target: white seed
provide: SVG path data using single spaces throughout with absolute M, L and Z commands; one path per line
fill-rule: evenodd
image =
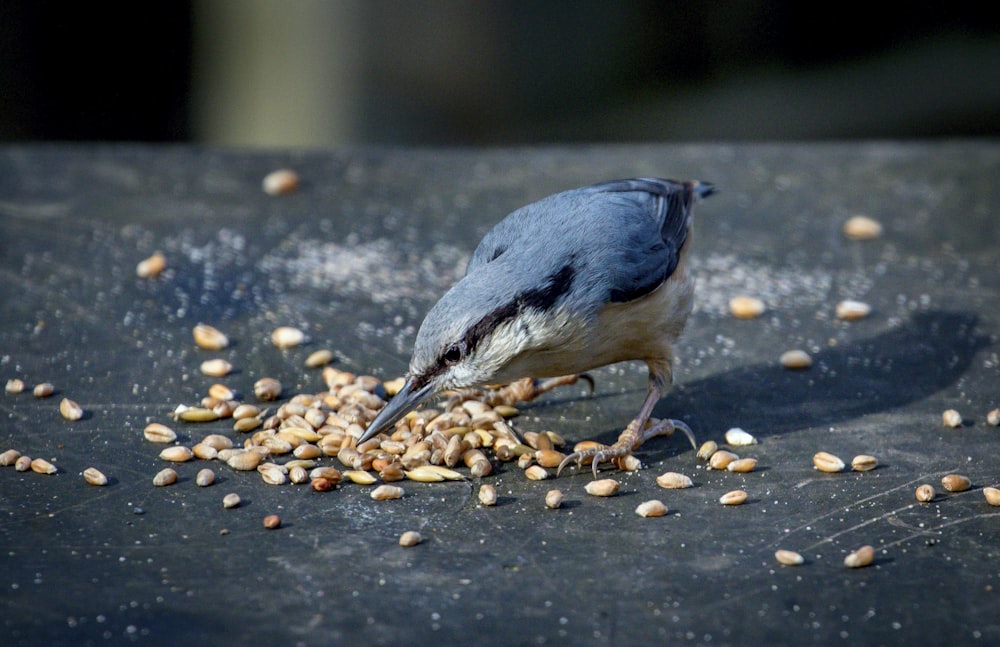
M 400 546 L 405 547 L 411 547 L 421 543 L 422 537 L 420 533 L 416 531 L 407 531 L 402 533 L 398 541 Z
M 63 398 L 60 403 L 59 407 L 61 415 L 67 420 L 74 421 L 79 420 L 83 417 L 84 411 L 76 402 L 67 398 Z
M 732 428 L 726 431 L 725 436 L 726 443 L 731 446 L 744 446 L 757 444 L 756 438 L 747 432 L 740 428 Z
M 659 486 L 668 489 L 681 489 L 693 487 L 693 481 L 688 476 L 675 472 L 667 472 L 657 477 L 656 481 Z
M 837 318 L 848 321 L 858 320 L 866 317 L 871 313 L 871 306 L 863 302 L 855 300 L 848 299 L 840 302 L 836 305 L 835 312 Z
M 843 471 L 846 466 L 842 460 L 836 456 L 824 451 L 822 451 L 815 454 L 813 458 L 814 465 L 818 470 L 829 473 L 835 473 Z
M 984 495 L 989 505 L 994 506 L 1000 506 L 1000 489 L 992 487 L 985 487 L 983 490 Z
M 564 499 L 564 495 L 562 491 L 558 489 L 552 489 L 547 492 L 545 496 L 545 505 L 551 509 L 557 509 L 561 506 Z
M 934 488 L 928 484 L 924 484 L 916 488 L 915 495 L 916 499 L 921 502 L 929 502 L 933 500 L 935 496 Z
M 257 470 L 265 483 L 272 485 L 284 485 L 288 480 L 286 471 L 272 463 L 259 465 Z
M 161 252 L 157 251 L 149 257 L 139 262 L 136 267 L 136 273 L 139 278 L 154 278 L 163 272 L 167 264 L 165 256 Z
M 845 221 L 843 225 L 843 233 L 849 238 L 856 240 L 865 240 L 877 238 L 882 232 L 882 225 L 877 221 L 869 217 L 861 215 L 856 215 Z
M 740 459 L 738 455 L 732 452 L 725 450 L 719 450 L 713 453 L 709 461 L 709 466 L 711 469 L 720 470 L 726 469 L 731 462 Z
M 380 485 L 372 490 L 371 494 L 371 498 L 375 500 L 385 500 L 398 499 L 404 496 L 405 492 L 402 487 L 389 485 Z
M 720 497 L 719 502 L 724 505 L 739 505 L 744 503 L 747 501 L 748 497 L 747 493 L 742 490 L 735 490 L 726 493 Z
M 654 499 L 639 504 L 635 510 L 636 514 L 641 517 L 658 517 L 666 515 L 667 511 L 667 506 L 660 501 Z
M 256 405 L 250 404 L 241 404 L 233 410 L 232 417 L 237 420 L 248 418 L 254 418 L 260 416 L 260 409 Z
M 304 332 L 298 328 L 286 326 L 277 327 L 272 333 L 271 338 L 272 343 L 278 348 L 285 349 L 296 347 L 303 343 L 305 336 Z
M 215 383 L 209 387 L 208 392 L 210 398 L 220 401 L 221 404 L 235 399 L 235 393 L 230 388 L 223 384 L 219 383 Z M 231 408 L 228 413 L 231 417 L 232 410 Z
M 792 566 L 800 565 L 804 563 L 804 559 L 801 554 L 794 551 L 784 549 L 780 549 L 775 552 L 775 557 L 776 561 L 783 565 Z
M 143 433 L 146 440 L 156 443 L 169 443 L 173 442 L 177 439 L 177 435 L 171 428 L 159 423 L 150 423 L 145 428 Z
M 779 359 L 781 365 L 787 369 L 794 370 L 805 369 L 811 367 L 813 359 L 806 351 L 799 349 L 794 349 L 783 352 Z
M 303 466 L 296 465 L 289 468 L 288 477 L 289 481 L 296 484 L 302 484 L 310 481 L 307 471 Z
M 298 189 L 300 182 L 298 174 L 294 171 L 289 169 L 278 169 L 266 175 L 262 180 L 262 190 L 267 194 L 273 196 L 278 196 L 291 193 Z
M 253 388 L 256 397 L 263 401 L 269 401 L 277 399 L 281 394 L 282 390 L 282 386 L 280 382 L 273 378 L 262 378 L 255 383 Z
M 753 471 L 757 465 L 757 459 L 753 458 L 740 458 L 729 463 L 725 468 L 729 471 L 739 473 L 748 473 Z
M 853 470 L 861 472 L 873 470 L 877 467 L 878 461 L 876 457 L 869 455 L 859 455 L 852 458 L 851 465 Z
M 619 491 L 620 485 L 618 482 L 612 479 L 599 479 L 587 483 L 585 487 L 586 492 L 594 496 L 607 497 L 615 495 Z
M 233 369 L 233 365 L 225 359 L 219 358 L 215 358 L 203 361 L 200 365 L 200 370 L 203 375 L 214 377 L 222 377 L 228 375 Z
M 714 440 L 710 440 L 703 443 L 699 448 L 696 454 L 696 457 L 702 460 L 709 460 L 712 455 L 718 450 L 718 445 Z
M 211 485 L 215 482 L 215 473 L 210 469 L 205 468 L 199 471 L 196 476 L 195 483 L 200 487 L 207 487 Z
M 223 497 L 222 503 L 224 508 L 233 508 L 237 507 L 241 504 L 241 500 L 240 496 L 236 493 L 229 493 Z
M 742 319 L 750 319 L 755 318 L 764 313 L 766 307 L 763 301 L 757 298 L 748 296 L 738 296 L 731 299 L 729 303 L 730 312 L 736 317 Z
M 15 470 L 19 472 L 23 472 L 27 471 L 31 468 L 32 464 L 32 460 L 29 456 L 21 455 L 15 460 L 14 464 Z
M 21 455 L 19 451 L 15 449 L 9 449 L 0 454 L 0 466 L 9 466 L 14 464 L 19 459 Z
M 5 388 L 5 392 L 9 394 L 18 394 L 24 391 L 25 384 L 22 380 L 14 378 L 16 379 L 9 379 L 6 383 Z
M 191 448 L 194 456 L 195 457 L 202 460 L 214 460 L 218 458 L 218 451 L 216 448 L 204 443 L 197 443 Z
M 492 506 L 496 505 L 498 496 L 497 497 L 497 492 L 494 486 L 489 484 L 482 484 L 479 489 L 478 498 L 481 504 L 485 506 Z
M 153 479 L 154 486 L 161 487 L 170 485 L 176 483 L 178 476 L 176 471 L 171 468 L 165 468 L 156 474 Z
M 371 485 L 377 481 L 376 477 L 369 472 L 361 470 L 347 470 L 342 473 L 342 477 L 354 483 L 362 485 Z
M 967 476 L 956 474 L 948 474 L 941 479 L 942 485 L 948 492 L 960 492 L 968 490 L 971 486 L 971 481 Z
M 54 465 L 46 460 L 41 458 L 34 458 L 30 464 L 31 470 L 37 473 L 49 475 L 57 472 L 58 468 Z
M 160 452 L 159 456 L 161 459 L 173 462 L 186 462 L 192 459 L 194 455 L 191 449 L 182 445 L 179 445 L 166 448 Z
M 957 410 L 949 409 L 942 413 L 942 422 L 944 426 L 951 428 L 960 428 L 962 425 L 962 416 Z
M 220 350 L 227 347 L 229 343 L 228 337 L 219 330 L 212 326 L 205 324 L 199 324 L 194 327 L 192 332 L 194 340 L 197 346 L 203 349 L 210 350 Z
M 262 458 L 260 453 L 249 451 L 241 451 L 230 456 L 224 461 L 233 469 L 240 471 L 248 471 L 256 469 L 261 464 Z M 222 455 L 220 451 L 220 459 L 222 459 Z
M 631 454 L 628 454 L 614 459 L 614 464 L 623 471 L 630 472 L 637 471 L 642 468 L 642 463 L 637 457 Z
M 232 440 L 228 437 L 221 434 L 208 434 L 203 438 L 202 443 L 211 447 L 219 451 L 232 448 L 233 444 Z
M 991 410 L 987 415 L 986 418 L 988 424 L 992 426 L 1000 426 L 1000 408 Z
M 399 392 L 405 383 L 405 378 L 401 377 L 386 381 L 382 384 L 388 396 L 392 396 Z
M 874 560 L 875 552 L 873 547 L 869 545 L 865 545 L 846 556 L 844 560 L 845 567 L 854 568 L 860 568 L 870 565 Z
M 327 365 L 333 360 L 334 356 L 330 350 L 324 349 L 320 349 L 310 354 L 306 359 L 304 363 L 305 367 L 310 368 L 318 368 Z
M 33 389 L 33 395 L 38 398 L 42 398 L 51 396 L 54 392 L 54 386 L 50 383 L 41 383 L 36 385 Z
M 103 486 L 107 484 L 108 480 L 107 476 L 97 469 L 92 467 L 87 467 L 83 473 L 83 478 L 88 484 L 96 486 Z
M 547 479 L 549 475 L 546 469 L 538 465 L 532 465 L 524 471 L 526 477 L 530 480 L 538 481 Z

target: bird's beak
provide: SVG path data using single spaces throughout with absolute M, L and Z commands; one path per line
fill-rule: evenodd
M 383 409 L 379 412 L 361 437 L 358 442 L 363 442 L 390 428 L 401 418 L 418 406 L 436 392 L 434 381 L 416 388 L 412 377 L 406 380 L 403 386 L 392 398 Z

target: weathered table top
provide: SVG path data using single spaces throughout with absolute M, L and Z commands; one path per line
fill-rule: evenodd
M 272 153 L 141 146 L 5 146 L 0 152 L 0 378 L 55 384 L 55 397 L 0 394 L 0 447 L 51 460 L 61 471 L 49 476 L 0 467 L 0 642 L 6 645 L 139 643 L 402 644 L 497 642 L 501 644 L 646 644 L 663 639 L 686 644 L 1000 643 L 1000 508 L 988 506 L 981 488 L 1000 483 L 1000 429 L 986 424 L 986 413 L 1000 404 L 1000 144 L 985 142 L 649 146 L 491 150 L 372 150 Z M 196 488 L 193 476 L 205 463 L 181 464 L 178 484 L 156 489 L 150 479 L 164 465 L 141 431 L 151 421 L 170 423 L 187 444 L 212 430 L 234 435 L 228 423 L 174 424 L 169 415 L 178 403 L 195 404 L 211 381 L 197 370 L 211 354 L 192 345 L 191 328 L 201 321 L 224 329 L 234 344 L 220 353 L 238 367 L 227 383 L 245 394 L 262 375 L 281 379 L 288 393 L 321 391 L 321 376 L 301 363 L 313 349 L 332 348 L 342 369 L 389 378 L 402 374 L 421 315 L 459 274 L 479 237 L 508 211 L 549 193 L 606 179 L 644 175 L 704 179 L 722 189 L 698 209 L 693 264 L 698 277 L 697 307 L 678 348 L 677 386 L 653 414 L 685 419 L 704 441 L 738 425 L 761 441 L 739 452 L 760 459 L 749 475 L 706 470 L 682 439 L 653 439 L 638 454 L 647 468 L 619 477 L 623 491 L 605 500 L 583 493 L 590 472 L 573 470 L 556 481 L 529 482 L 515 465 L 498 463 L 490 478 L 502 495 L 495 509 L 478 506 L 476 481 L 406 485 L 405 499 L 379 503 L 353 483 L 322 494 L 297 485 L 268 486 L 256 475 L 219 468 L 216 486 Z M 646 390 L 643 365 L 623 365 L 596 371 L 596 394 L 572 386 L 524 407 L 515 427 L 610 441 L 634 414 Z M 820 474 L 810 459 L 818 451 L 878 456 L 880 466 L 869 473 Z M 261 177 L 279 166 L 297 169 L 303 186 L 290 196 L 270 197 L 260 190 Z M 840 233 L 844 219 L 859 212 L 881 221 L 885 232 L 876 240 L 851 241 Z M 769 308 L 758 320 L 736 320 L 726 310 L 730 296 L 759 295 Z M 278 324 L 306 329 L 310 344 L 281 352 L 267 338 Z M 834 304 L 846 297 L 872 304 L 871 316 L 849 324 L 833 317 Z M 157 249 L 167 256 L 169 269 L 155 281 L 136 278 L 135 264 Z M 797 373 L 779 367 L 778 356 L 791 347 L 812 352 L 814 367 Z M 697 487 L 680 491 L 659 489 L 654 478 L 667 470 L 689 474 Z M 872 567 L 845 569 L 843 556 L 865 543 L 878 549 Z M 655 497 L 668 504 L 667 517 L 644 519 L 633 513 L 638 503 Z M 971 491 L 947 494 L 939 479 L 951 471 L 971 477 Z M 67 423 L 57 409 L 62 396 L 82 404 L 85 419 Z M 80 473 L 91 465 L 111 476 L 108 487 L 86 486 Z M 777 565 L 777 548 L 797 549 L 807 561 L 797 568 Z M 724 508 L 717 498 L 738 487 L 750 493 L 748 504 Z M 546 510 L 543 493 L 556 486 L 567 494 L 562 510 Z M 406 529 L 420 529 L 424 543 L 401 549 L 396 539 Z M 966 419 L 961 429 L 944 428 L 940 414 L 953 407 Z M 921 482 L 936 486 L 937 499 L 920 505 L 913 492 Z M 284 527 L 270 532 L 260 522 L 270 512 L 282 516 Z M 239 491 L 244 505 L 223 510 L 222 495 Z

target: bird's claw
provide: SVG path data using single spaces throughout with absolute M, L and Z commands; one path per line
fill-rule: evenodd
M 631 449 L 617 443 L 611 446 L 601 445 L 596 446 L 567 455 L 560 463 L 557 469 L 557 478 L 565 467 L 574 462 L 579 466 L 591 464 L 594 477 L 597 478 L 599 465 L 631 454 Z

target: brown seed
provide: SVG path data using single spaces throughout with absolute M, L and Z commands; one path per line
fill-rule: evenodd
M 859 568 L 869 566 L 874 560 L 875 552 L 873 547 L 869 545 L 865 545 L 846 556 L 844 560 L 845 567 L 854 568 Z
M 612 479 L 601 479 L 588 482 L 585 488 L 586 492 L 594 496 L 607 497 L 615 495 L 618 491 L 620 487 L 619 483 Z
M 92 467 L 87 467 L 83 473 L 83 478 L 88 484 L 96 486 L 105 486 L 108 482 L 108 478 L 102 472 L 97 469 Z
M 544 468 L 539 465 L 532 465 L 525 470 L 525 476 L 530 480 L 538 481 L 547 479 L 549 475 L 545 468 Z
M 794 349 L 783 352 L 779 359 L 781 365 L 786 369 L 795 370 L 805 369 L 811 367 L 813 359 L 806 351 L 799 349 Z
M 212 409 L 201 407 L 188 407 L 181 404 L 174 412 L 175 418 L 188 422 L 212 422 L 219 419 L 219 414 Z
M 240 496 L 236 493 L 229 493 L 223 497 L 222 504 L 223 502 L 223 507 L 228 509 L 237 507 L 241 504 L 241 500 Z
M 241 404 L 235 408 L 232 413 L 232 418 L 239 420 L 250 418 L 256 418 L 261 415 L 261 411 L 256 405 L 250 404 Z
M 9 466 L 15 464 L 15 463 L 21 455 L 19 451 L 15 449 L 9 449 L 0 454 L 0 466 Z
M 317 478 L 310 479 L 310 486 L 314 491 L 321 492 L 327 491 L 333 488 L 334 484 L 328 479 L 321 477 Z
M 984 495 L 989 505 L 994 506 L 1000 506 L 1000 489 L 992 487 L 985 487 L 983 490 Z
M 282 522 L 280 516 L 272 514 L 264 517 L 263 522 L 264 527 L 268 529 L 276 529 L 280 527 Z
M 256 417 L 245 417 L 235 420 L 233 427 L 234 431 L 242 433 L 248 433 L 260 427 L 262 423 L 260 419 Z
M 220 383 L 217 383 L 210 386 L 208 391 L 209 397 L 222 401 L 230 401 L 235 399 L 235 393 L 228 387 Z M 231 415 L 232 411 L 231 409 L 228 415 Z
M 402 533 L 398 541 L 400 546 L 405 547 L 411 547 L 421 543 L 422 537 L 420 533 L 416 531 L 407 531 Z
M 739 456 L 732 452 L 725 450 L 719 450 L 713 453 L 709 461 L 709 465 L 712 469 L 719 470 L 726 469 L 730 463 L 739 459 Z
M 83 416 L 84 412 L 82 408 L 74 401 L 67 398 L 63 398 L 60 403 L 59 407 L 61 415 L 67 420 L 72 421 L 80 420 Z
M 739 473 L 746 473 L 751 472 L 757 467 L 757 459 L 753 458 L 740 458 L 729 463 L 726 468 L 729 471 Z
M 986 418 L 988 424 L 992 426 L 1000 426 L 1000 408 L 991 410 L 987 415 Z
M 49 475 L 57 472 L 58 468 L 46 460 L 41 458 L 34 458 L 30 464 L 31 470 L 37 473 Z
M 54 386 L 50 383 L 40 383 L 35 386 L 33 390 L 33 395 L 38 398 L 43 398 L 51 396 L 55 392 Z
M 724 505 L 740 505 L 746 502 L 748 498 L 748 496 L 746 492 L 742 490 L 735 490 L 726 493 L 720 497 L 719 502 Z
M 165 448 L 160 452 L 159 457 L 161 459 L 173 462 L 185 462 L 191 460 L 194 455 L 191 449 L 182 445 L 178 445 Z
M 7 381 L 5 387 L 5 392 L 9 394 L 17 394 L 22 393 L 26 386 L 23 380 L 18 379 L 14 378 Z
M 232 454 L 224 461 L 233 469 L 239 471 L 248 471 L 256 469 L 260 464 L 262 460 L 261 454 L 253 451 L 240 451 Z M 220 452 L 220 459 L 222 459 L 222 455 Z
M 642 463 L 637 457 L 631 454 L 630 454 L 614 458 L 613 462 L 621 471 L 631 472 L 639 470 L 642 468 Z
M 233 369 L 233 365 L 225 359 L 219 358 L 204 360 L 200 365 L 200 371 L 203 375 L 213 377 L 223 377 L 231 373 Z
M 299 188 L 300 180 L 298 175 L 295 171 L 288 169 L 278 169 L 267 174 L 262 180 L 262 189 L 267 195 L 274 196 L 279 196 L 289 194 L 295 191 Z
M 211 447 L 219 451 L 225 449 L 229 449 L 233 447 L 233 443 L 231 439 L 221 434 L 208 434 L 203 438 L 202 443 Z
M 263 401 L 269 401 L 274 400 L 280 397 L 282 390 L 282 386 L 280 382 L 273 378 L 262 378 L 254 384 L 254 392 L 256 397 Z
M 195 483 L 200 487 L 207 487 L 211 485 L 215 482 L 215 473 L 210 469 L 205 468 L 199 471 L 196 476 Z
M 635 510 L 636 514 L 641 517 L 658 517 L 666 515 L 667 511 L 667 506 L 660 501 L 655 499 L 653 500 L 649 500 L 639 504 Z
M 292 451 L 297 458 L 307 460 L 319 458 L 322 454 L 320 448 L 313 444 L 309 443 L 302 443 Z
M 286 326 L 277 327 L 272 333 L 271 338 L 272 343 L 278 348 L 285 349 L 296 347 L 303 343 L 305 339 L 305 335 L 303 331 L 297 328 Z
M 923 484 L 916 489 L 915 494 L 916 499 L 921 502 L 929 502 L 933 500 L 935 496 L 934 488 L 928 484 Z
M 343 477 L 340 471 L 335 468 L 328 466 L 322 466 L 311 470 L 309 474 L 310 479 L 323 478 L 329 481 L 334 485 L 340 483 Z
M 951 428 L 960 428 L 962 425 L 962 416 L 957 410 L 949 409 L 942 413 L 942 422 L 944 426 Z
M 950 492 L 960 492 L 968 490 L 971 486 L 971 482 L 969 478 L 963 475 L 955 474 L 948 474 L 942 478 L 941 482 L 943 487 Z
M 197 346 L 203 349 L 210 350 L 220 350 L 227 347 L 229 343 L 228 337 L 219 330 L 210 325 L 202 324 L 198 324 L 193 328 L 192 332 L 194 340 Z
M 765 311 L 766 307 L 763 301 L 757 298 L 748 296 L 738 296 L 731 299 L 729 303 L 730 312 L 736 317 L 742 319 L 750 319 L 758 317 Z
M 804 559 L 801 554 L 794 551 L 784 549 L 780 549 L 775 552 L 775 558 L 781 565 L 794 566 L 804 564 Z
M 136 267 L 136 273 L 139 278 L 154 278 L 163 272 L 167 264 L 165 256 L 161 252 L 157 251 L 147 258 L 139 262 Z
M 496 505 L 498 496 L 497 497 L 497 492 L 494 486 L 489 484 L 482 484 L 479 489 L 478 498 L 481 504 L 485 506 L 492 506 Z
M 324 349 L 320 349 L 310 354 L 306 359 L 304 363 L 305 367 L 310 368 L 318 368 L 326 365 L 333 361 L 334 355 L 330 350 Z
M 815 454 L 813 458 L 814 465 L 818 470 L 829 473 L 835 473 L 843 471 L 846 466 L 842 460 L 836 456 L 827 452 L 822 451 Z
M 836 305 L 835 312 L 837 318 L 847 321 L 853 321 L 862 319 L 868 316 L 871 311 L 871 306 L 865 303 L 854 300 L 848 299 L 840 302 Z
M 869 217 L 861 215 L 856 215 L 845 221 L 843 225 L 843 233 L 849 238 L 856 240 L 865 240 L 877 238 L 882 232 L 882 225 L 877 221 Z
M 718 450 L 718 444 L 714 440 L 710 440 L 703 443 L 699 448 L 696 454 L 696 457 L 702 460 L 709 460 L 712 455 Z
M 158 443 L 169 443 L 174 442 L 177 438 L 176 433 L 168 427 L 159 423 L 151 423 L 144 428 L 144 436 L 148 441 Z
M 159 487 L 167 486 L 176 483 L 178 476 L 177 472 L 171 468 L 166 468 L 160 471 L 153 477 L 153 485 Z
M 218 451 L 215 447 L 202 443 L 197 443 L 191 448 L 194 456 L 195 457 L 202 460 L 214 460 L 218 458 Z
M 402 487 L 389 485 L 380 485 L 372 490 L 371 494 L 371 498 L 375 500 L 385 500 L 398 499 L 403 497 L 405 493 L 404 489 Z
M 876 457 L 868 455 L 858 455 L 853 458 L 851 462 L 852 469 L 855 471 L 862 472 L 873 470 L 877 467 L 878 461 Z
M 675 472 L 667 472 L 657 477 L 656 481 L 659 486 L 668 489 L 681 489 L 693 487 L 693 481 L 686 475 Z

